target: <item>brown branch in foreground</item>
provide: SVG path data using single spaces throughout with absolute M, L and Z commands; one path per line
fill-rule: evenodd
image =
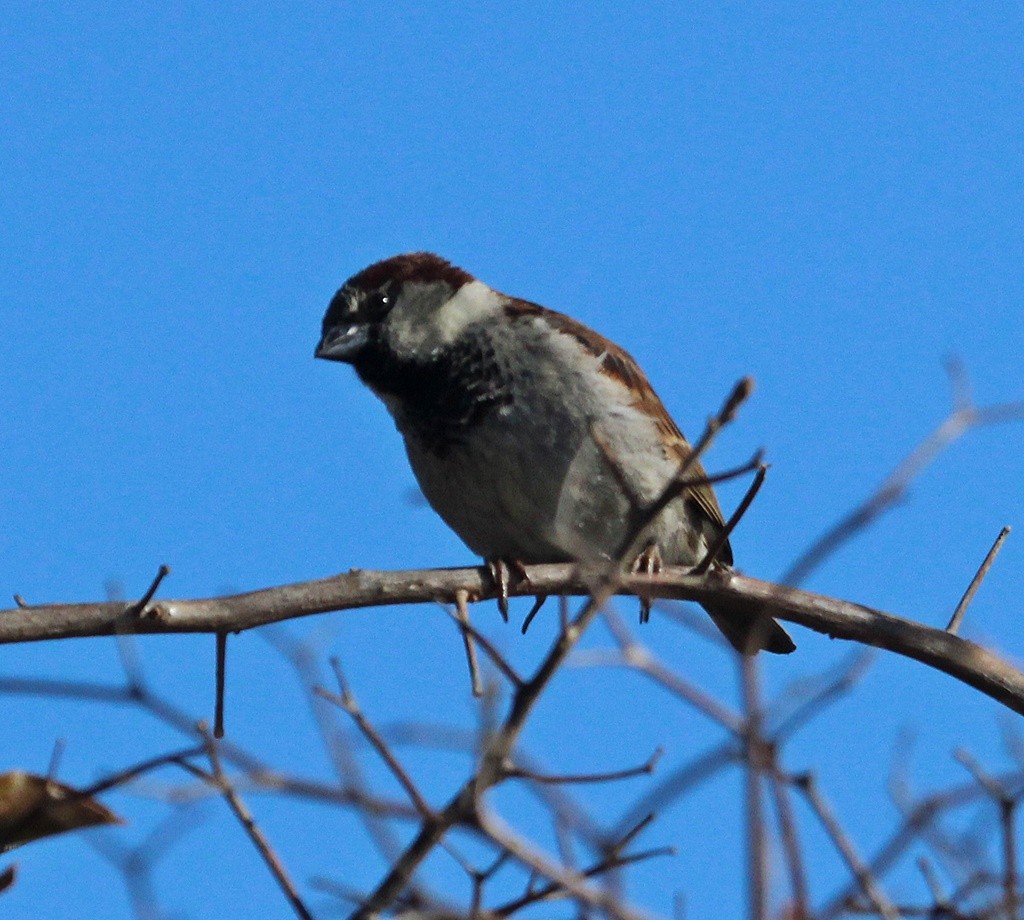
M 904 619 L 859 604 L 751 578 L 734 572 L 715 572 L 696 577 L 685 568 L 666 566 L 657 577 L 623 573 L 616 592 L 724 605 L 741 612 L 787 620 L 830 636 L 881 648 L 912 658 L 953 676 L 1019 713 L 1024 714 L 1024 673 L 980 645 L 938 629 Z M 187 633 L 243 630 L 296 617 L 361 607 L 442 601 L 450 603 L 459 589 L 484 600 L 491 588 L 486 568 L 469 568 L 384 572 L 357 570 L 327 579 L 202 600 L 161 601 L 132 624 L 142 633 Z M 48 639 L 111 635 L 123 628 L 124 602 L 23 607 L 0 611 L 0 644 Z M 512 594 L 588 595 L 594 585 L 571 564 L 528 566 L 529 585 L 513 586 Z

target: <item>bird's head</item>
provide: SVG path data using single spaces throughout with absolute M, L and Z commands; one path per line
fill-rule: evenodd
M 486 319 L 500 311 L 503 297 L 469 274 L 433 253 L 418 252 L 396 256 L 369 266 L 350 278 L 335 294 L 324 316 L 321 337 L 315 353 L 315 357 L 354 364 L 358 369 L 366 360 L 383 356 L 398 360 L 425 361 L 454 342 L 469 325 Z

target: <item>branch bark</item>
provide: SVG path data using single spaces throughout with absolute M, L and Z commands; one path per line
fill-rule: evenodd
M 0 644 L 137 632 L 154 634 L 235 632 L 297 617 L 356 608 L 430 602 L 453 603 L 459 590 L 480 601 L 494 597 L 493 583 L 485 567 L 395 571 L 354 570 L 331 578 L 206 599 L 154 601 L 140 611 L 136 603 L 112 602 L 26 606 L 0 611 Z M 696 576 L 687 569 L 666 566 L 659 575 L 622 574 L 618 593 L 694 601 L 786 620 L 837 638 L 883 648 L 941 670 L 1024 715 L 1024 674 L 998 655 L 962 637 L 855 603 L 719 570 Z M 594 579 L 571 564 L 528 566 L 529 580 L 510 586 L 510 594 L 591 595 Z

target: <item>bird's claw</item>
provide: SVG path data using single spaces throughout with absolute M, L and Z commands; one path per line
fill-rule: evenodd
M 663 563 L 659 547 L 655 542 L 647 545 L 637 557 L 632 566 L 632 573 L 637 574 L 655 575 L 660 573 Z M 640 606 L 639 617 L 640 623 L 649 623 L 651 607 L 651 598 L 646 595 L 639 595 Z
M 486 560 L 486 564 L 493 582 L 498 591 L 497 604 L 502 617 L 505 622 L 509 622 L 509 589 L 514 572 L 516 582 L 529 584 L 529 578 L 522 562 L 518 560 L 507 560 L 500 558 Z
M 521 629 L 522 634 L 525 635 L 534 618 L 548 598 L 546 593 L 537 595 L 533 606 L 527 615 L 523 622 Z

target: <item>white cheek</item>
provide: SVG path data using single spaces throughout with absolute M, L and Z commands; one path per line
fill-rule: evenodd
M 501 308 L 502 296 L 480 281 L 472 281 L 462 286 L 456 294 L 438 311 L 435 327 L 442 342 L 449 343 L 455 340 L 467 326 L 495 315 Z

